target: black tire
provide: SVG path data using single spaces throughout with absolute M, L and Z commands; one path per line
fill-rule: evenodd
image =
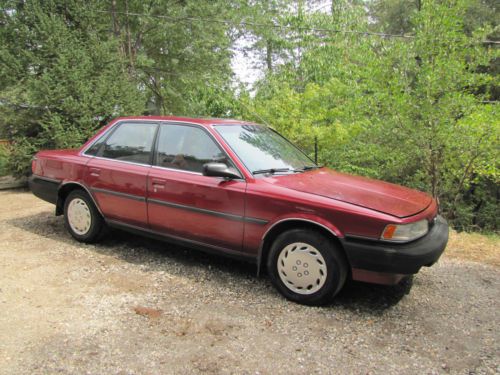
M 323 305 L 329 303 L 342 288 L 345 282 L 348 272 L 348 263 L 341 249 L 330 239 L 318 231 L 306 229 L 292 229 L 279 235 L 272 245 L 267 260 L 267 270 L 273 284 L 283 296 L 292 301 L 307 305 Z M 307 266 L 305 262 L 300 266 L 294 267 L 294 271 L 284 268 L 286 259 L 294 264 L 293 256 L 288 257 L 288 249 L 295 254 L 302 252 L 316 267 L 320 267 L 317 280 L 306 287 L 299 286 L 302 279 L 296 279 L 295 274 L 297 268 Z M 283 278 L 287 279 L 285 283 L 280 274 L 280 269 L 294 274 L 288 276 L 283 272 Z M 313 247 L 307 248 L 307 246 L 296 248 L 296 243 L 302 243 Z M 296 286 L 289 280 L 290 276 L 299 281 Z M 303 268 L 298 270 L 297 276 L 303 275 L 299 272 L 308 272 Z M 308 266 L 311 270 L 311 276 L 314 281 L 312 266 Z M 309 293 L 311 294 L 302 294 L 297 292 Z M 305 256 L 299 254 L 295 256 Z M 316 265 L 315 261 L 321 265 Z M 295 291 L 290 288 L 295 288 Z
M 87 243 L 94 243 L 100 240 L 105 233 L 106 225 L 101 215 L 92 200 L 84 190 L 72 190 L 66 198 L 64 204 L 64 218 L 65 226 L 68 231 L 77 241 Z M 73 229 L 68 217 L 68 209 L 72 201 L 79 199 L 80 204 L 84 203 L 88 209 L 88 212 L 90 216 L 90 225 L 84 233 L 79 233 Z

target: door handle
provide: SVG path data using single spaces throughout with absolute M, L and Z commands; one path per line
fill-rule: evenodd
M 90 170 L 90 175 L 95 177 L 99 177 L 100 175 L 101 170 L 97 168 L 92 168 L 88 169 Z
M 154 193 L 155 192 L 159 189 L 164 189 L 165 187 L 166 182 L 165 180 L 153 178 L 152 181 L 152 185 Z
M 154 178 L 152 180 L 152 184 L 154 185 L 165 186 L 166 182 L 166 181 L 162 179 L 158 179 Z

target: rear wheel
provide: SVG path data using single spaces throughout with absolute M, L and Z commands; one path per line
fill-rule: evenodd
M 267 262 L 267 268 L 272 281 L 279 292 L 292 301 L 309 305 L 321 305 L 330 302 L 341 289 L 345 282 L 347 274 L 347 263 L 343 254 L 334 242 L 319 232 L 306 229 L 293 229 L 280 234 L 272 245 Z
M 86 192 L 79 190 L 75 190 L 70 192 L 65 201 L 64 210 L 65 225 L 70 234 L 77 240 L 81 242 L 92 243 L 98 241 L 103 233 L 105 225 L 104 221 L 94 204 Z

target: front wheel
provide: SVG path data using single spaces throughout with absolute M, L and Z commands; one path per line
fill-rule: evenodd
M 272 245 L 267 261 L 268 272 L 274 285 L 282 295 L 295 302 L 308 305 L 322 305 L 331 301 L 344 285 L 347 274 L 347 262 L 343 254 L 333 241 L 319 232 L 306 229 L 293 229 L 280 234 Z
M 68 196 L 65 201 L 64 208 L 64 213 L 65 225 L 70 234 L 78 241 L 88 243 L 92 243 L 99 240 L 104 231 L 105 224 L 103 219 L 96 207 L 87 193 L 81 190 L 73 190 Z

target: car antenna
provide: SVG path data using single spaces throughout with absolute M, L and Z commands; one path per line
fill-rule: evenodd
M 246 109 L 254 115 L 259 118 L 259 120 L 263 122 L 266 126 L 271 127 L 269 123 L 261 116 L 255 111 L 250 108 L 245 104 L 244 105 L 243 101 L 239 100 L 239 103 L 245 107 L 245 109 Z
M 314 140 L 314 161 L 317 166 L 318 164 L 318 140 L 317 135 L 315 135 Z

